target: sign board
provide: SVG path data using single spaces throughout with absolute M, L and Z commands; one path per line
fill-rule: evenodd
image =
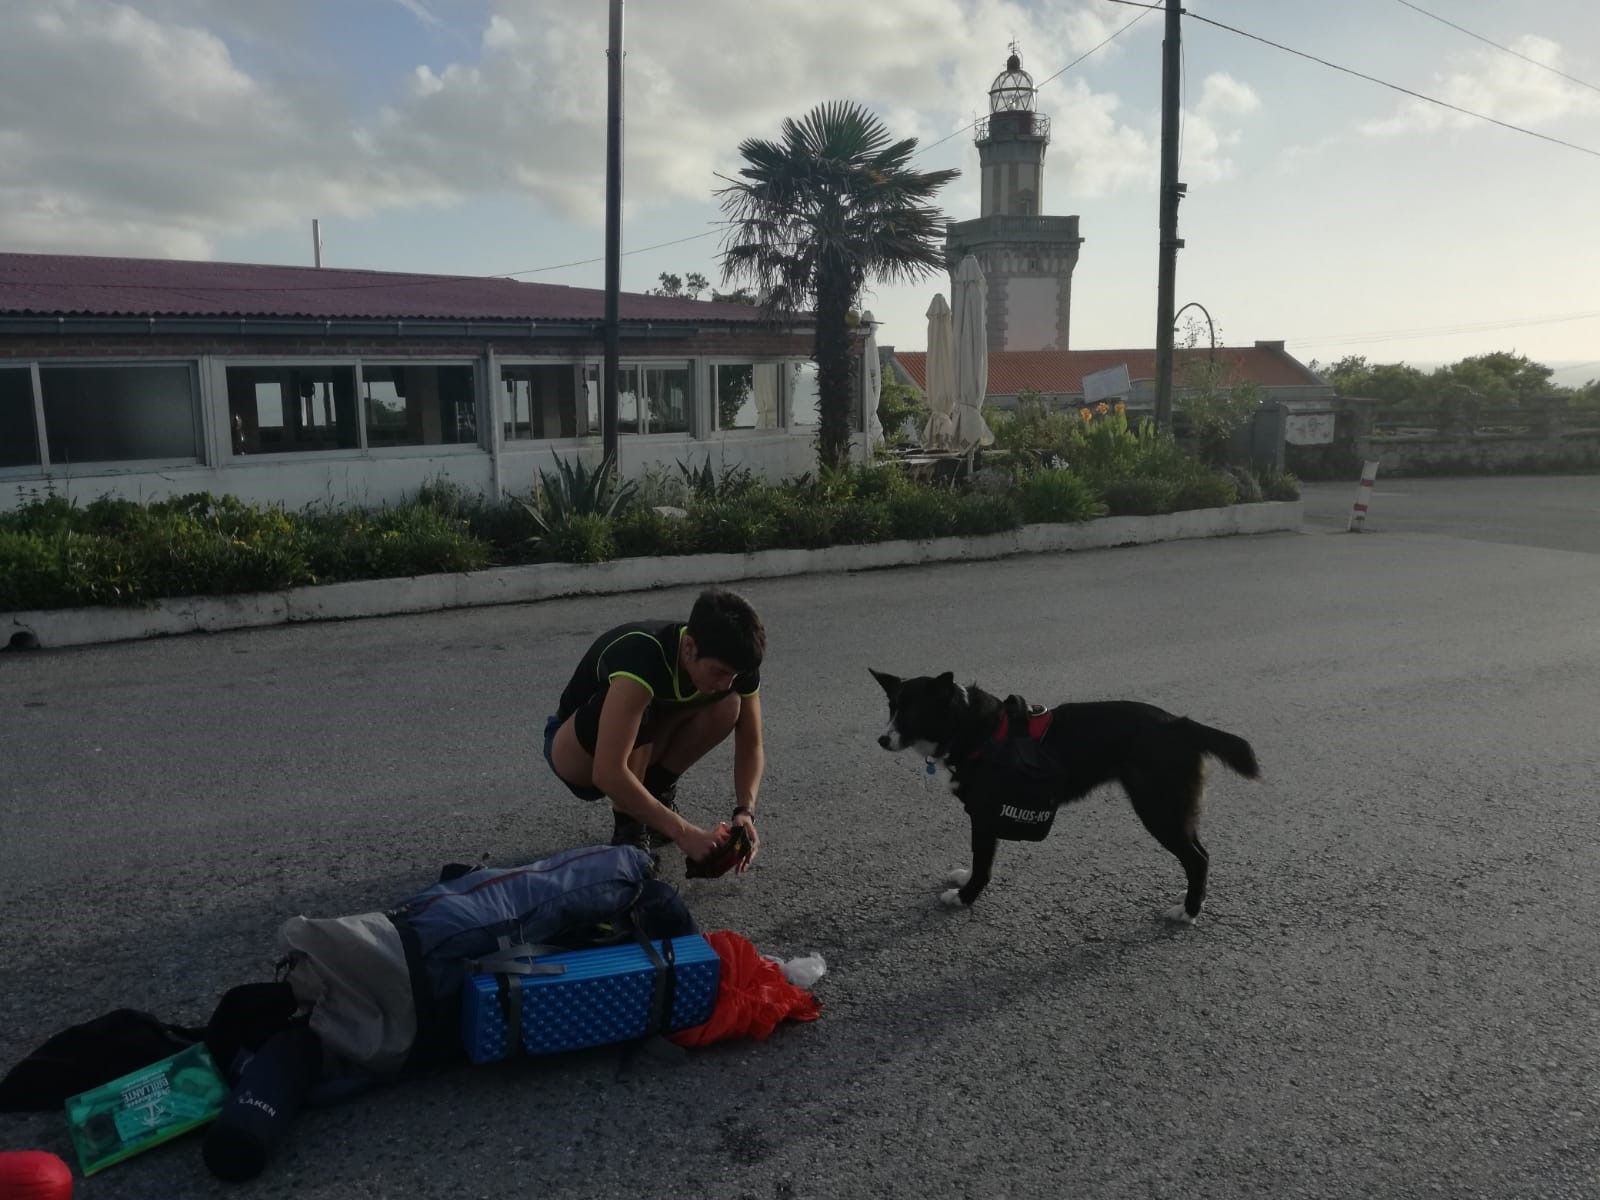
M 1333 443 L 1335 428 L 1335 413 L 1331 411 L 1319 412 L 1290 413 L 1286 418 L 1285 441 L 1292 445 L 1325 445 Z
M 1088 374 L 1083 377 L 1084 401 L 1090 405 L 1103 401 L 1126 399 L 1132 393 L 1129 370 L 1125 363 L 1117 366 Z

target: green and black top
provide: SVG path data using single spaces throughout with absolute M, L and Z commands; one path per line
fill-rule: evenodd
M 557 715 L 562 721 L 608 691 L 611 681 L 619 677 L 629 678 L 646 688 L 652 697 L 652 706 L 668 709 L 700 706 L 716 702 L 733 691 L 743 696 L 755 695 L 760 685 L 759 670 L 738 674 L 728 692 L 698 693 L 689 679 L 678 667 L 680 642 L 688 626 L 682 623 L 667 621 L 642 621 L 623 624 L 601 635 L 582 658 L 560 699 Z

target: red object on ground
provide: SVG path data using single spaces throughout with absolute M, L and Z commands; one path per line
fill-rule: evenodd
M 67 1164 L 55 1154 L 43 1151 L 2 1151 L 0 1155 L 0 1198 L 7 1200 L 70 1200 L 73 1189 L 72 1173 Z
M 669 1035 L 674 1043 L 691 1048 L 742 1036 L 764 1041 L 783 1020 L 815 1021 L 820 1012 L 820 1004 L 811 993 L 788 982 L 777 964 L 760 956 L 753 943 L 731 930 L 712 931 L 706 938 L 721 959 L 721 977 L 717 1001 L 710 1019 L 706 1023 Z

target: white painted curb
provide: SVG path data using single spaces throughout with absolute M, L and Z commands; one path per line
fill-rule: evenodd
M 282 592 L 157 600 L 147 607 L 63 609 L 0 614 L 0 633 L 7 639 L 20 632 L 30 633 L 39 647 L 51 648 L 332 619 L 346 619 L 536 601 L 566 596 L 613 593 L 766 578 L 1135 545 L 1174 540 L 1300 530 L 1302 517 L 1301 501 L 1259 503 L 1143 517 L 1111 517 L 1078 524 L 1038 524 L 995 535 L 755 552 L 623 559 L 601 564 L 536 564 L 462 573 L 351 582 L 295 588 Z

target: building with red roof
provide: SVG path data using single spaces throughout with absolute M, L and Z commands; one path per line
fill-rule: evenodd
M 89 499 L 104 493 L 144 498 L 204 490 L 296 506 L 313 501 L 375 503 L 395 500 L 440 477 L 492 496 L 528 491 L 556 454 L 598 458 L 603 291 L 499 278 L 192 261 L 0 253 L 0 504 L 10 505 L 45 485 Z M 776 325 L 755 306 L 626 293 L 621 297 L 620 458 L 626 475 L 679 461 L 732 460 L 773 477 L 813 467 L 816 390 L 809 321 Z

